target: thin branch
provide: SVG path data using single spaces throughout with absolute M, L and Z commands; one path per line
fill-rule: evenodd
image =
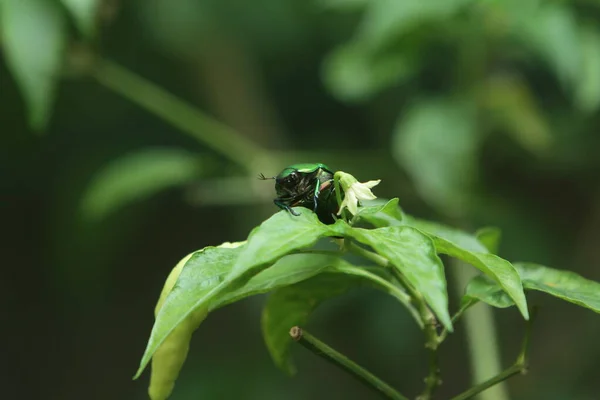
M 532 324 L 537 310 L 533 309 L 530 316 L 530 320 L 527 322 L 525 335 L 522 343 L 521 350 L 514 364 L 510 367 L 501 372 L 495 376 L 479 384 L 452 398 L 451 400 L 466 400 L 471 398 L 493 386 L 498 384 L 518 374 L 522 374 L 526 373 L 528 366 L 528 356 Z
M 430 400 L 432 397 L 436 389 L 442 384 L 441 375 L 438 363 L 438 348 L 440 343 L 436 328 L 437 322 L 434 316 L 427 306 L 423 298 L 422 297 L 418 299 L 419 303 L 419 309 L 424 325 L 423 332 L 425 336 L 425 346 L 429 353 L 429 370 L 428 375 L 425 379 L 425 387 L 421 395 L 416 398 L 419 400 Z
M 472 300 L 467 303 L 461 306 L 457 312 L 452 316 L 451 322 L 454 324 L 459 320 L 467 309 L 468 309 L 478 301 L 474 301 Z M 445 340 L 448 334 L 448 330 L 444 327 L 441 332 L 437 340 L 441 343 Z
M 418 398 L 420 400 L 429 400 L 438 386 L 442 384 L 438 362 L 438 349 L 440 342 L 436 329 L 437 323 L 436 318 L 428 307 L 422 295 L 417 291 L 413 287 L 403 274 L 385 258 L 361 247 L 350 241 L 348 248 L 354 253 L 370 260 L 384 267 L 389 267 L 396 278 L 410 294 L 412 302 L 416 307 L 418 311 L 420 322 L 420 326 L 425 336 L 425 346 L 429 352 L 429 371 L 428 375 L 425 379 L 425 389 Z
M 139 106 L 151 112 L 195 139 L 253 173 L 257 163 L 262 165 L 272 164 L 271 159 L 267 152 L 252 141 L 226 125 L 218 121 L 148 80 L 109 60 L 100 60 L 92 74 L 95 79 L 103 85 L 125 97 Z
M 365 369 L 330 347 L 299 327 L 296 326 L 290 329 L 290 336 L 297 342 L 315 354 L 325 359 L 351 374 L 358 379 L 379 393 L 386 398 L 396 400 L 410 400 L 402 395 L 393 388 Z
M 472 376 L 471 385 L 475 385 L 501 373 L 504 369 L 499 352 L 497 332 L 495 328 L 493 309 L 489 307 L 479 306 L 473 308 L 462 316 L 461 320 L 464 325 L 465 333 L 468 339 L 469 355 L 469 366 Z M 469 281 L 476 275 L 475 270 L 461 261 L 454 259 L 450 261 L 452 268 L 448 270 L 455 276 L 454 283 L 456 292 L 462 294 Z M 500 384 L 480 395 L 480 400 L 509 400 L 510 397 L 506 385 Z
M 497 375 L 482 383 L 477 385 L 457 396 L 452 398 L 451 400 L 466 400 L 472 398 L 478 394 L 491 387 L 507 379 L 524 371 L 524 366 L 516 364 L 506 369 Z

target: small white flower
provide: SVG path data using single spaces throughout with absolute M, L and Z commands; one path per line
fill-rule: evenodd
M 353 176 L 340 171 L 336 173 L 338 175 L 340 183 L 345 195 L 344 199 L 340 205 L 340 209 L 337 214 L 340 215 L 346 207 L 352 215 L 356 215 L 358 211 L 358 205 L 361 200 L 373 200 L 377 197 L 372 193 L 371 189 L 380 183 L 381 180 L 374 180 L 362 183 L 358 182 Z

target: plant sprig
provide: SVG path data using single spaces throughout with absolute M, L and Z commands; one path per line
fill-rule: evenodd
M 525 319 L 529 316 L 523 290 L 539 290 L 600 313 L 600 284 L 571 273 L 533 264 L 511 263 L 493 254 L 473 235 L 437 223 L 415 219 L 399 210 L 397 198 L 381 204 L 363 206 L 359 194 L 349 203 L 348 192 L 358 181 L 346 175 L 346 180 L 334 179 L 338 205 L 346 200 L 347 207 L 333 224 L 323 224 L 310 209 L 296 207 L 293 214 L 283 209 L 253 230 L 246 241 L 207 248 L 195 252 L 175 268 L 166 285 L 156 310 L 156 321 L 136 378 L 152 358 L 151 395 L 153 400 L 167 399 L 185 358 L 191 335 L 208 313 L 228 304 L 256 294 L 270 293 L 262 315 L 262 328 L 267 347 L 276 365 L 291 374 L 296 371 L 290 354 L 290 328 L 305 325 L 311 314 L 321 303 L 361 286 L 370 287 L 392 295 L 409 311 L 424 334 L 424 346 L 429 354 L 429 369 L 419 400 L 431 400 L 442 383 L 438 360 L 440 347 L 463 315 L 474 303 L 483 302 L 495 307 L 517 306 Z M 297 335 L 301 343 L 352 374 L 381 394 L 392 399 L 406 398 L 374 375 L 305 332 Z M 444 266 L 438 254 L 446 254 L 468 262 L 483 273 L 468 283 L 459 310 L 450 318 Z M 465 400 L 525 370 L 529 343 L 529 332 L 515 364 L 493 378 L 468 389 L 452 400 Z M 314 245 L 323 238 L 332 240 L 336 249 L 323 249 Z M 364 260 L 356 264 L 347 261 L 348 252 Z M 355 186 L 357 195 L 365 186 Z

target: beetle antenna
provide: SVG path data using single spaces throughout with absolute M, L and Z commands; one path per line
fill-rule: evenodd
M 264 177 L 266 176 L 262 173 L 261 172 L 258 176 L 258 179 L 263 180 L 275 179 L 275 177 Z

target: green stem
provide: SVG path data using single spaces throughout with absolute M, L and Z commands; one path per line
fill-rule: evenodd
M 471 398 L 493 386 L 494 386 L 508 379 L 513 376 L 527 371 L 529 347 L 531 334 L 531 328 L 537 310 L 533 309 L 531 313 L 530 318 L 527 322 L 525 335 L 522 344 L 520 352 L 514 364 L 493 377 L 479 384 L 452 398 L 451 400 L 466 400 Z
M 377 391 L 386 398 L 396 400 L 410 400 L 402 395 L 393 388 L 365 369 L 338 352 L 317 339 L 299 327 L 295 326 L 290 331 L 290 337 L 315 354 L 325 359 L 348 372 L 371 388 Z
M 473 397 L 487 389 L 499 383 L 504 381 L 509 378 L 524 371 L 524 366 L 516 364 L 506 369 L 497 375 L 478 385 L 473 387 L 470 389 L 457 396 L 452 398 L 451 400 L 464 400 L 469 399 Z
M 271 158 L 266 151 L 244 136 L 227 126 L 205 114 L 194 107 L 146 79 L 109 60 L 101 60 L 91 75 L 103 85 L 127 98 L 139 106 L 153 113 L 205 145 L 211 148 L 247 170 L 254 173 L 257 164 L 271 164 Z
M 503 369 L 499 352 L 497 335 L 492 307 L 477 305 L 472 307 L 468 313 L 464 314 L 463 321 L 468 342 L 470 363 L 470 367 L 472 374 L 472 383 L 484 382 L 488 379 L 501 373 Z M 455 276 L 455 288 L 461 295 L 468 283 L 476 274 L 474 269 L 458 260 L 451 260 L 453 266 L 450 270 Z M 500 384 L 480 396 L 480 400 L 509 400 L 509 395 L 506 385 Z
M 378 265 L 382 267 L 389 268 L 392 264 L 385 258 L 376 253 L 370 251 L 358 245 L 351 241 L 348 241 L 347 246 L 349 250 L 353 252 L 353 253 L 373 262 Z
M 415 290 L 402 273 L 385 258 L 361 247 L 350 241 L 348 248 L 353 252 L 383 267 L 389 267 L 399 282 L 403 285 L 410 295 L 412 301 L 417 308 L 421 327 L 425 336 L 425 346 L 429 352 L 429 372 L 425 380 L 426 385 L 424 390 L 418 398 L 420 400 L 429 400 L 437 388 L 441 383 L 439 366 L 438 365 L 438 349 L 440 342 L 436 328 L 437 323 L 435 317 L 428 307 L 421 294 Z
M 453 324 L 453 325 L 461 318 L 465 311 L 477 302 L 472 300 L 471 301 L 460 307 L 458 311 L 453 315 L 451 320 Z M 445 340 L 449 332 L 445 327 L 444 327 L 442 331 L 439 336 L 438 341 L 441 343 Z

